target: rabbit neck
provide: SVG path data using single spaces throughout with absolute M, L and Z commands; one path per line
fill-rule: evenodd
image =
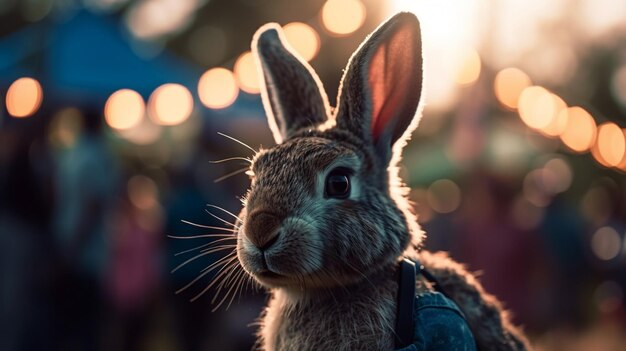
M 325 293 L 299 294 L 282 289 L 274 289 L 271 293 L 271 298 L 265 312 L 260 332 L 265 351 L 282 350 L 317 350 L 392 349 L 396 310 L 397 285 L 395 264 L 390 264 L 362 281 L 346 287 L 338 287 Z

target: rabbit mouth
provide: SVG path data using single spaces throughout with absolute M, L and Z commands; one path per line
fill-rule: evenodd
M 300 276 L 306 275 L 306 272 L 300 272 L 298 267 L 292 267 L 290 264 L 284 265 L 281 259 L 282 253 L 268 254 L 270 255 L 260 252 L 248 254 L 246 258 L 249 274 L 256 278 L 261 284 L 270 287 L 287 286 L 299 283 L 297 277 Z
M 285 287 L 299 283 L 298 282 L 294 275 L 284 273 L 280 273 L 274 270 L 268 268 L 265 267 L 248 273 L 255 278 L 258 282 L 267 287 Z
M 262 277 L 265 278 L 273 279 L 278 278 L 284 278 L 285 276 L 281 274 L 268 270 L 263 270 L 259 272 L 258 271 L 257 275 Z
M 255 273 L 255 274 L 259 280 L 268 281 L 266 282 L 275 283 L 284 282 L 290 279 L 285 275 L 278 273 L 275 272 L 268 269 L 266 269 Z

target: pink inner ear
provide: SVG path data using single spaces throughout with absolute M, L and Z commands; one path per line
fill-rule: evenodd
M 394 128 L 395 120 L 403 109 L 405 102 L 403 101 L 410 89 L 412 73 L 416 66 L 414 57 L 416 41 L 410 26 L 405 25 L 395 31 L 392 36 L 379 45 L 369 64 L 368 79 L 371 93 L 372 109 L 371 129 L 374 142 L 387 129 Z

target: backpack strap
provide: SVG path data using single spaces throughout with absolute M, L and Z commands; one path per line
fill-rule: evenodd
M 395 331 L 395 345 L 396 349 L 405 347 L 411 344 L 413 340 L 414 326 L 413 311 L 414 307 L 416 279 L 416 264 L 412 261 L 405 258 L 399 262 L 398 277 L 397 317 Z
M 414 320 L 413 315 L 416 292 L 416 278 L 417 274 L 421 274 L 425 279 L 432 283 L 435 290 L 447 296 L 438 280 L 418 261 L 414 261 L 404 258 L 399 262 L 398 277 L 397 317 L 395 329 L 395 345 L 396 349 L 409 346 L 413 342 L 414 326 Z

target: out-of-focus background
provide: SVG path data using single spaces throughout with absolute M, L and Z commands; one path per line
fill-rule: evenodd
M 204 291 L 217 273 L 210 271 L 179 294 L 175 294 L 227 253 L 205 250 L 215 238 L 175 239 L 166 235 L 187 237 L 221 232 L 192 225 L 227 226 L 231 215 L 208 204 L 237 213 L 248 182 L 239 159 L 211 164 L 223 158 L 251 156 L 251 151 L 217 132 L 236 138 L 255 148 L 273 145 L 260 102 L 258 82 L 248 47 L 257 27 L 272 20 L 284 26 L 289 42 L 316 68 L 334 105 L 341 72 L 350 55 L 364 37 L 384 19 L 402 8 L 416 13 L 422 22 L 425 63 L 425 108 L 421 124 L 405 151 L 402 171 L 427 234 L 426 248 L 446 251 L 478 272 L 486 288 L 503 300 L 539 350 L 626 350 L 624 290 L 626 286 L 626 3 L 622 0 L 398 0 L 382 1 L 370 0 L 1 0 L 0 5 L 0 335 L 0 350 L 246 350 L 253 346 L 254 321 L 266 299 L 262 291 L 249 289 L 211 313 L 220 298 L 214 288 Z

